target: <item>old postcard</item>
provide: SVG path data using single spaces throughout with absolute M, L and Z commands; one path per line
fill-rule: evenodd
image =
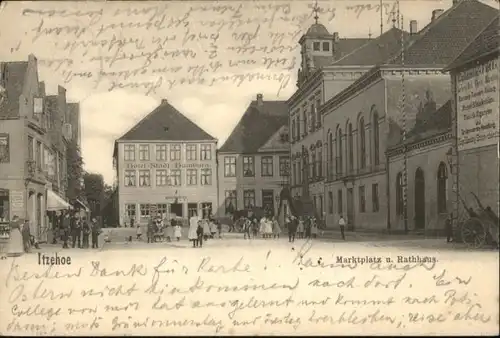
M 12 336 L 102 335 L 499 335 L 499 3 L 494 0 L 378 0 L 206 1 L 2 1 L 0 10 L 0 334 Z

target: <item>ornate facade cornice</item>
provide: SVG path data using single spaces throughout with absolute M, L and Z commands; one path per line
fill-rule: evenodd
M 451 130 L 447 130 L 449 131 L 433 136 L 429 137 L 425 139 L 407 143 L 408 144 L 400 144 L 396 146 L 392 147 L 385 152 L 388 157 L 394 157 L 402 154 L 405 152 L 409 152 L 417 150 L 438 144 L 452 139 L 452 134 Z

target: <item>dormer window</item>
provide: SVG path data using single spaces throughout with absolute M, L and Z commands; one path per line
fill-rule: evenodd
M 330 43 L 328 42 L 323 42 L 323 46 L 321 47 L 323 47 L 323 51 L 327 51 L 326 52 L 330 51 Z
M 320 42 L 313 42 L 313 50 L 316 51 L 320 51 Z

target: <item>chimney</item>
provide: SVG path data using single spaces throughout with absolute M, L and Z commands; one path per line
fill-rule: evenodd
M 433 21 L 443 14 L 444 12 L 444 10 L 442 9 L 437 9 L 432 11 L 432 17 L 431 21 Z
M 42 80 L 40 83 L 39 81 L 39 95 L 43 97 L 47 95 L 46 94 L 45 84 Z
M 168 104 L 168 100 L 166 99 L 162 99 L 161 101 L 161 105 L 163 105 Z
M 339 36 L 338 32 L 334 32 L 333 35 L 333 40 L 334 42 L 338 42 L 339 38 Z
M 453 0 L 452 4 L 453 2 L 453 5 L 455 5 L 461 0 Z
M 257 105 L 261 106 L 262 104 L 263 106 L 263 94 L 259 93 L 259 95 L 258 93 L 256 97 L 257 99 Z
M 410 23 L 410 34 L 412 35 L 417 34 L 418 30 L 418 25 L 416 20 L 411 20 Z

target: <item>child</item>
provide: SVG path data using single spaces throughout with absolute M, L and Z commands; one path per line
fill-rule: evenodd
M 210 220 L 210 228 L 211 234 L 210 238 L 215 238 L 215 237 L 217 233 L 217 225 L 215 224 L 215 220 Z
M 181 227 L 178 222 L 174 227 L 174 237 L 178 240 L 176 241 L 180 241 L 181 235 L 181 231 L 182 231 Z
M 142 228 L 140 224 L 137 225 L 136 238 L 137 240 L 141 240 L 142 232 Z
M 297 230 L 297 234 L 299 239 L 302 238 L 304 238 L 304 234 L 305 228 L 303 218 L 299 219 Z

